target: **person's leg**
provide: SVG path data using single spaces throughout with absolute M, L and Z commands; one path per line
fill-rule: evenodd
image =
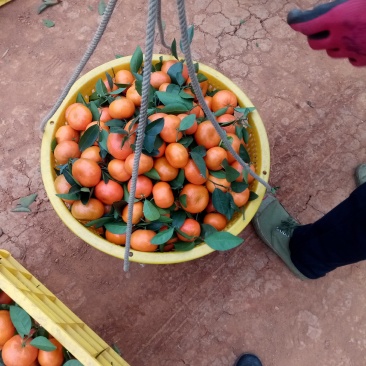
M 307 277 L 313 279 L 325 276 L 329 272 L 339 267 L 357 262 L 366 259 L 366 182 L 359 187 L 345 200 L 323 217 L 314 223 L 297 227 L 294 231 L 289 244 L 291 255 L 291 259 L 295 266 Z
M 253 354 L 247 353 L 240 356 L 239 357 L 236 361 L 234 365 L 235 366 L 262 366 L 262 364 L 259 358 Z
M 277 253 L 295 275 L 302 279 L 315 279 L 323 276 L 338 267 L 357 262 L 366 259 L 366 164 L 357 167 L 356 178 L 357 184 L 362 184 L 344 201 L 315 223 L 301 226 L 289 215 L 276 198 L 269 196 L 265 198 L 253 220 L 253 224 L 257 233 L 268 246 Z

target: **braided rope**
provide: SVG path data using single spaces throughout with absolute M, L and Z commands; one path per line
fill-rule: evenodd
M 96 48 L 99 42 L 102 37 L 105 30 L 110 19 L 116 4 L 118 0 L 109 0 L 108 4 L 104 12 L 104 14 L 100 24 L 97 29 L 94 36 L 81 60 L 77 66 L 64 89 L 53 107 L 42 120 L 39 127 L 43 132 L 46 125 L 49 120 L 54 114 L 60 106 L 75 82 Z
M 256 180 L 266 187 L 268 191 L 273 193 L 274 189 L 265 181 L 250 169 L 249 165 L 245 163 L 234 149 L 228 140 L 226 134 L 220 126 L 211 110 L 208 107 L 204 99 L 195 71 L 194 65 L 192 59 L 189 40 L 188 36 L 185 6 L 185 0 L 177 0 L 177 4 L 182 45 L 184 55 L 187 65 L 192 86 L 199 103 L 206 115 L 212 123 L 215 129 L 220 136 L 221 139 L 226 148 L 243 167 L 248 174 L 252 175 Z
M 131 181 L 128 204 L 128 215 L 126 235 L 126 239 L 124 261 L 124 271 L 128 273 L 129 267 L 130 242 L 132 231 L 132 220 L 133 208 L 135 199 L 136 185 L 138 174 L 138 168 L 142 150 L 145 132 L 144 134 L 147 123 L 147 114 L 149 94 L 150 85 L 151 69 L 154 42 L 156 19 L 157 21 L 157 9 L 159 0 L 149 0 L 149 6 L 146 33 L 145 58 L 144 63 L 146 66 L 143 71 L 142 92 L 142 97 L 140 110 L 139 123 L 137 131 L 138 136 L 135 145 L 135 153 Z
M 163 25 L 162 21 L 161 10 L 161 0 L 158 0 L 158 6 L 157 21 L 161 44 L 166 48 L 170 50 L 170 46 L 165 42 Z

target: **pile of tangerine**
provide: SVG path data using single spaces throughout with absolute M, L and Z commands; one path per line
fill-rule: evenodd
M 203 227 L 219 231 L 224 230 L 232 215 L 241 210 L 251 197 L 249 186 L 253 179 L 224 147 L 220 137 L 198 103 L 190 82 L 186 65 L 178 60 L 161 61 L 152 68 L 147 128 L 144 141 L 144 149 L 140 159 L 132 221 L 131 248 L 140 251 L 190 250 L 204 239 L 201 234 Z M 77 101 L 69 106 L 65 113 L 65 124 L 56 131 L 53 149 L 57 174 L 54 184 L 58 195 L 70 209 L 72 216 L 87 226 L 92 227 L 113 244 L 124 245 L 126 240 L 126 229 L 129 195 L 141 101 L 141 82 L 143 66 L 139 65 L 135 71 L 119 70 L 113 77 L 106 73 L 106 78 L 98 81 L 91 95 L 82 97 L 79 93 Z M 250 162 L 246 149 L 249 138 L 247 116 L 241 115 L 236 95 L 229 90 L 215 90 L 204 75 L 197 73 L 206 103 L 226 132 L 234 150 Z M 255 172 L 255 167 L 251 163 L 250 168 Z

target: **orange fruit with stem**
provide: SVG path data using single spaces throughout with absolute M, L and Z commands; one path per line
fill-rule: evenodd
M 186 147 L 179 143 L 173 143 L 167 144 L 165 151 L 165 155 L 170 165 L 171 165 L 175 168 L 182 168 L 186 166 L 188 162 L 189 158 L 189 156 L 188 151 Z
M 130 118 L 134 115 L 135 111 L 135 104 L 129 99 L 125 97 L 121 97 L 119 98 L 114 100 L 109 106 L 109 113 L 112 118 L 117 119 L 126 119 Z
M 118 133 L 111 133 L 108 135 L 107 144 L 108 151 L 114 158 L 124 160 L 133 152 L 132 147 L 136 140 L 136 134 L 128 134 L 126 130 L 127 135 Z
M 95 220 L 103 216 L 105 208 L 101 201 L 95 198 L 90 198 L 88 202 L 84 204 L 79 200 L 74 202 L 71 207 L 71 212 L 74 218 L 78 219 L 79 220 L 88 221 Z
M 206 167 L 206 173 L 205 177 L 202 175 L 199 169 L 195 163 L 193 159 L 189 159 L 189 160 L 185 167 L 184 168 L 184 173 L 185 177 L 190 183 L 198 185 L 204 184 L 207 180 L 208 174 L 208 170 Z
M 62 141 L 61 143 L 57 144 L 54 150 L 54 156 L 57 163 L 61 165 L 68 163 L 69 159 L 78 158 L 79 158 L 81 154 L 78 143 L 74 141 Z
M 236 108 L 238 104 L 237 98 L 235 94 L 229 90 L 221 90 L 219 91 L 213 95 L 212 100 L 212 111 L 215 112 L 219 110 L 220 109 L 227 107 L 227 109 L 226 113 L 229 114 L 233 114 L 234 112 L 234 108 Z
M 171 181 L 176 178 L 179 172 L 179 169 L 174 167 L 170 164 L 165 156 L 163 156 L 156 159 L 154 159 L 154 169 L 158 172 L 161 181 Z
M 85 130 L 87 125 L 92 122 L 92 114 L 88 107 L 80 103 L 75 103 L 71 105 L 70 105 L 66 111 L 65 116 L 67 122 L 74 130 L 81 131 Z
M 78 142 L 80 137 L 79 131 L 74 130 L 70 125 L 63 125 L 58 128 L 55 135 L 56 140 L 58 144 L 64 141 L 73 141 Z
M 169 115 L 164 116 L 164 126 L 161 132 L 160 131 L 160 136 L 165 142 L 170 143 L 178 141 L 183 135 L 182 132 L 178 131 L 180 123 L 180 119 L 177 116 L 169 114 Z
M 125 162 L 124 160 L 116 159 L 112 159 L 108 164 L 107 168 L 109 173 L 112 178 L 116 180 L 121 182 L 125 182 L 129 180 L 131 178 L 131 174 L 126 171 L 125 166 Z
M 0 310 L 0 347 L 1 347 L 10 339 L 14 336 L 15 332 L 15 328 L 13 324 L 11 319 L 9 310 Z
M 55 349 L 57 350 L 49 351 L 39 350 L 38 355 L 38 362 L 40 366 L 62 366 L 63 364 L 64 359 L 63 354 L 63 348 L 60 342 L 59 342 L 54 338 L 50 338 L 49 341 L 58 348 Z
M 207 150 L 206 155 L 204 158 L 206 165 L 209 170 L 217 171 L 222 169 L 222 163 L 226 158 L 227 160 L 228 156 L 227 152 L 224 148 L 217 146 L 216 146 Z
M 199 222 L 196 220 L 189 218 L 187 218 L 179 229 L 182 232 L 192 238 L 188 238 L 184 236 L 178 232 L 177 235 L 178 239 L 185 242 L 191 242 L 195 240 L 199 237 L 201 232 L 201 228 Z
M 212 194 L 216 187 L 217 188 L 224 192 L 225 192 L 229 189 L 231 184 L 224 178 L 218 178 L 212 175 L 209 175 L 207 180 L 206 182 L 206 186 L 209 192 Z
M 127 70 L 118 70 L 115 75 L 114 82 L 117 84 L 127 84 L 132 85 L 132 84 L 135 80 L 135 78 L 132 73 L 131 71 Z
M 99 165 L 95 161 L 88 159 L 84 159 L 80 158 L 73 163 L 72 168 L 72 174 L 75 179 L 84 187 L 93 187 L 97 185 L 101 179 L 101 169 Z
M 164 182 L 157 182 L 153 187 L 152 192 L 154 201 L 156 205 L 157 206 L 164 209 L 172 206 L 175 200 L 173 192 L 171 187 L 168 183 Z
M 140 201 L 133 203 L 132 218 L 132 224 L 138 224 L 144 215 L 143 214 L 143 203 Z M 122 217 L 123 221 L 127 223 L 128 219 L 128 213 L 129 205 L 127 205 L 123 208 L 122 213 Z
M 7 341 L 4 345 L 2 349 L 2 357 L 3 361 L 6 366 L 29 366 L 33 364 L 36 360 L 38 355 L 39 350 L 35 347 L 29 344 L 33 340 L 30 338 L 22 339 L 21 335 L 15 335 Z
M 132 233 L 131 238 L 130 245 L 131 243 L 131 248 L 138 251 L 149 252 L 154 252 L 158 247 L 158 245 L 151 244 L 151 241 L 156 234 L 153 230 L 149 230 L 138 229 Z
M 235 204 L 239 207 L 241 207 L 247 203 L 249 199 L 250 193 L 249 188 L 247 188 L 243 191 L 238 193 L 233 191 L 229 191 L 232 196 Z
M 227 218 L 223 214 L 215 212 L 211 212 L 213 213 L 209 213 L 204 216 L 203 221 L 204 224 L 208 224 L 212 226 L 218 230 L 219 231 L 220 231 L 224 230 L 228 222 Z
M 219 135 L 212 124 L 211 121 L 207 120 L 200 123 L 194 135 L 194 137 L 198 145 L 202 145 L 203 146 L 207 149 L 209 149 L 215 146 L 218 146 L 221 140 L 220 136 Z
M 197 185 L 189 183 L 185 185 L 180 193 L 180 200 L 182 208 L 186 211 L 193 214 L 201 212 L 207 207 L 209 200 L 209 193 L 206 187 L 202 185 Z
M 71 186 L 66 179 L 64 175 L 65 174 L 61 174 L 57 176 L 54 182 L 56 192 L 58 193 L 56 194 L 68 194 L 71 187 Z M 65 202 L 69 204 L 71 204 L 76 200 L 73 200 L 61 199 Z M 1 305 L 1 300 L 0 303 Z
M 146 198 L 150 196 L 152 192 L 153 186 L 152 180 L 149 178 L 143 175 L 139 175 L 136 181 L 136 185 L 135 198 L 140 199 Z M 132 181 L 130 180 L 128 183 L 127 188 L 130 193 Z
M 104 204 L 109 205 L 111 205 L 115 202 L 122 200 L 124 193 L 122 186 L 116 182 L 112 180 L 108 180 L 107 184 L 102 179 L 94 188 L 94 196 L 98 199 Z
M 169 75 L 166 72 L 162 71 L 154 71 L 156 72 L 152 72 L 151 75 L 150 83 L 155 89 L 159 89 L 162 84 L 169 83 L 167 84 L 171 83 L 171 79 Z
M 126 241 L 126 233 L 122 234 L 115 234 L 107 230 L 105 232 L 106 241 L 107 240 L 112 243 L 118 245 L 125 245 Z
M 144 174 L 145 173 L 149 171 L 153 168 L 154 162 L 152 157 L 141 153 L 138 165 L 138 175 Z M 128 173 L 132 175 L 133 166 L 135 157 L 135 153 L 132 153 L 126 158 L 125 163 L 125 169 Z

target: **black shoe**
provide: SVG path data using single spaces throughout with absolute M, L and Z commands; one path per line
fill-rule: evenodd
M 235 366 L 263 366 L 261 362 L 258 357 L 253 354 L 251 354 L 247 353 L 240 356 L 236 361 L 234 365 Z

